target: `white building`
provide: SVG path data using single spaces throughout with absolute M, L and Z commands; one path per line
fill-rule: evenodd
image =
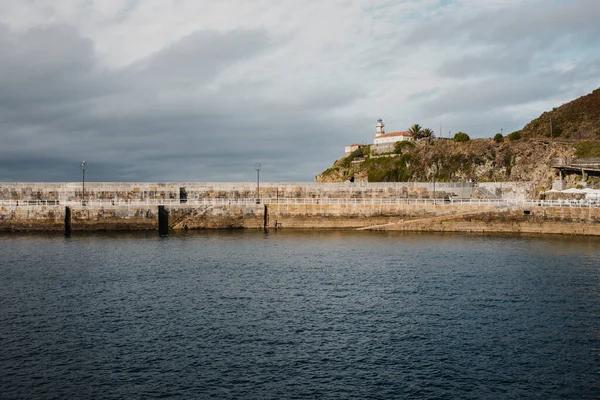
M 376 126 L 376 133 L 374 137 L 374 145 L 395 143 L 401 141 L 413 141 L 414 139 L 410 133 L 406 131 L 394 132 L 386 134 L 384 128 L 385 126 L 382 119 L 378 119 Z
M 376 153 L 386 153 L 393 152 L 395 143 L 402 141 L 414 141 L 414 137 L 409 132 L 405 131 L 385 133 L 385 125 L 382 119 L 378 119 L 376 125 L 376 132 L 372 149 Z M 366 146 L 363 144 L 351 144 L 345 146 L 345 157 L 349 156 L 354 150 Z
M 349 156 L 352 152 L 358 149 L 367 146 L 364 144 L 351 144 L 345 146 L 345 157 Z

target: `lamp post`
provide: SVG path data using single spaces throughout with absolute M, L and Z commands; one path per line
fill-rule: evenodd
M 85 206 L 85 174 L 86 162 L 84 161 L 83 160 L 81 164 L 82 176 L 82 205 Z
M 259 204 L 260 202 L 260 178 L 259 180 L 260 174 L 261 163 L 256 163 L 255 165 L 255 169 L 257 173 L 257 187 L 256 196 L 257 196 L 256 200 L 256 204 Z
M 434 164 L 433 181 L 433 199 L 434 207 L 436 204 L 436 181 L 437 169 L 437 164 Z

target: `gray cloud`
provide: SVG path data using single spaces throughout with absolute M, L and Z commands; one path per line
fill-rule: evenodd
M 600 68 L 600 59 L 596 59 L 595 62 L 586 63 L 566 72 L 553 71 L 539 72 L 526 75 L 514 75 L 509 79 L 499 80 L 495 78 L 489 78 L 470 83 L 459 84 L 423 102 L 423 106 L 431 115 L 467 111 L 476 112 L 511 106 L 512 107 L 555 96 L 557 92 L 566 91 L 581 87 L 593 87 L 597 82 L 596 78 Z
M 436 71 L 440 76 L 457 78 L 466 77 L 473 77 L 489 75 L 511 75 L 525 73 L 530 69 L 531 57 L 529 49 L 519 50 L 514 48 L 509 52 L 489 51 L 485 53 L 474 55 L 469 55 L 459 58 L 450 60 L 442 64 Z
M 448 125 L 473 127 L 473 131 L 488 135 L 485 125 L 494 126 L 493 121 L 507 121 L 512 129 L 518 129 L 526 122 L 516 109 L 531 113 L 532 104 L 541 103 L 556 105 L 590 92 L 600 85 L 599 60 L 596 55 L 600 45 L 596 38 L 600 36 L 600 25 L 595 21 L 600 13 L 600 3 L 592 0 L 568 1 L 534 1 L 524 4 L 510 3 L 506 6 L 491 8 L 470 15 L 458 14 L 450 18 L 447 13 L 431 20 L 428 29 L 416 28 L 405 37 L 405 45 L 425 47 L 435 54 L 436 50 L 446 55 L 434 70 L 435 74 L 446 83 L 434 89 L 414 91 L 412 96 L 425 119 L 443 121 Z M 528 118 L 537 117 L 539 111 Z
M 79 4 L 13 2 L 2 0 L 0 22 L 0 53 L 0 181 L 39 180 L 79 180 L 81 159 L 88 161 L 87 178 L 98 181 L 142 180 L 207 181 L 254 180 L 254 162 L 262 162 L 265 181 L 309 181 L 342 155 L 344 143 L 371 141 L 376 117 L 384 117 L 390 130 L 404 129 L 416 122 L 436 129 L 440 125 L 488 135 L 494 122 L 534 118 L 545 110 L 599 87 L 598 26 L 595 22 L 600 4 L 590 0 L 509 2 L 477 2 L 477 14 L 468 1 L 450 2 L 442 9 L 414 2 L 382 2 L 374 12 L 372 0 L 316 2 L 310 5 L 288 1 L 266 11 L 238 1 L 239 12 L 219 2 L 207 9 L 198 1 L 181 0 L 178 7 L 121 1 Z M 338 10 L 344 18 L 330 17 Z
M 596 38 L 600 32 L 600 26 L 597 22 L 597 18 L 600 13 L 600 3 L 594 0 L 582 0 L 564 1 L 555 0 L 551 1 L 534 1 L 524 5 L 513 4 L 502 8 L 482 11 L 475 15 L 467 17 L 459 15 L 449 19 L 445 14 L 441 17 L 443 21 L 431 20 L 426 29 L 419 27 L 410 32 L 404 42 L 412 46 L 428 42 L 447 43 L 454 43 L 461 42 L 494 44 L 510 47 L 520 43 L 534 43 L 540 46 L 540 50 L 554 43 L 575 40 L 582 44 L 587 43 L 598 44 Z
M 101 66 L 94 54 L 93 43 L 82 37 L 75 28 L 54 25 L 17 34 L 4 28 L 0 48 L 3 61 L 0 65 L 0 117 L 4 145 L 0 150 L 0 181 L 29 180 L 78 180 L 80 159 L 88 161 L 87 177 L 91 180 L 253 180 L 253 163 L 260 160 L 275 180 L 311 180 L 318 171 L 307 170 L 307 159 L 316 157 L 323 160 L 322 170 L 331 162 L 323 145 L 343 146 L 344 138 L 315 141 L 314 137 L 326 137 L 330 128 L 324 121 L 327 110 L 350 103 L 358 92 L 335 84 L 320 88 L 309 87 L 296 96 L 292 93 L 283 98 L 267 96 L 269 85 L 241 81 L 217 83 L 223 73 L 276 49 L 262 30 L 236 30 L 221 34 L 211 31 L 198 31 L 124 68 L 110 69 Z

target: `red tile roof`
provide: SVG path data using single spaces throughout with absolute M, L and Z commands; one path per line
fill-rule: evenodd
M 411 135 L 408 131 L 402 131 L 400 132 L 394 132 L 376 136 L 377 138 L 386 137 L 403 136 L 407 136 L 412 137 L 412 133 Z

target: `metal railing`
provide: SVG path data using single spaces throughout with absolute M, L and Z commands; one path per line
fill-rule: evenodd
M 553 158 L 552 161 L 552 166 L 556 168 L 564 167 L 577 168 L 584 168 L 600 169 L 600 158 Z
M 233 199 L 221 198 L 211 198 L 209 199 L 189 199 L 185 202 L 175 199 L 118 200 L 65 201 L 51 200 L 0 200 L 0 207 L 9 208 L 63 207 L 68 206 L 78 208 L 83 207 L 90 208 L 133 207 L 156 206 L 162 205 L 166 206 L 189 207 L 208 205 L 227 206 L 249 206 L 278 204 L 285 205 L 337 205 L 360 206 L 398 206 L 403 205 L 418 206 L 422 205 L 437 206 L 472 206 L 505 207 L 600 207 L 600 199 L 562 200 L 514 200 L 492 199 L 435 199 L 427 198 L 423 199 L 407 198 L 278 198 L 237 198 Z

